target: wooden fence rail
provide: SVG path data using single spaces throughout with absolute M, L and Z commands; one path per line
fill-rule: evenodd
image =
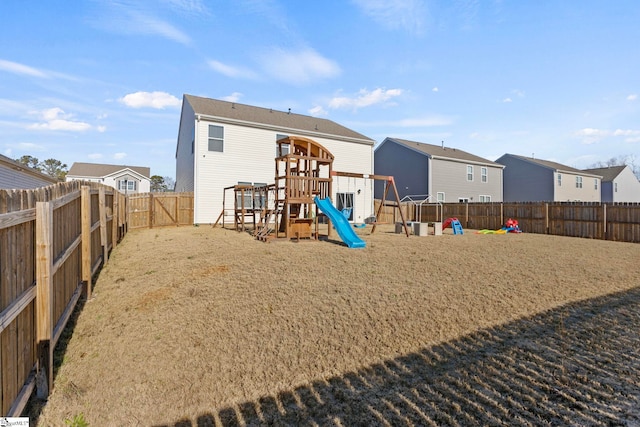
M 32 190 L 0 190 L 0 403 L 2 416 L 19 416 L 34 390 L 40 398 L 46 398 L 53 383 L 53 351 L 82 293 L 90 298 L 92 287 L 92 277 L 107 260 L 110 252 L 126 232 L 126 219 L 124 214 L 125 196 L 113 189 L 100 184 L 75 181 Z
M 409 220 L 426 222 L 433 221 L 442 221 L 447 218 L 455 217 L 459 219 L 463 227 L 473 229 L 500 229 L 508 218 L 516 219 L 523 231 L 532 233 L 640 243 L 640 203 L 553 202 L 535 202 L 505 203 L 495 202 L 493 203 L 459 203 L 427 204 L 417 207 L 408 203 L 402 203 L 400 208 L 393 206 L 384 206 L 380 220 L 386 222 L 395 222 L 401 208 Z M 380 200 L 375 201 L 375 210 L 379 206 Z

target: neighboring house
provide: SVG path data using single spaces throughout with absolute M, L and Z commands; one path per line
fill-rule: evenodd
M 32 189 L 51 185 L 59 182 L 58 180 L 29 167 L 26 166 L 3 155 L 0 155 L 0 189 Z
M 585 169 L 584 172 L 602 176 L 601 197 L 601 202 L 640 202 L 640 183 L 635 175 L 629 166 L 614 166 L 601 168 Z
M 511 154 L 505 154 L 495 161 L 505 166 L 504 173 L 504 201 L 508 202 L 547 201 L 570 201 L 601 202 L 601 175 L 579 170 L 559 163 Z
M 375 150 L 375 173 L 382 175 L 393 175 L 401 199 L 407 196 L 429 196 L 429 201 L 450 202 L 501 202 L 503 198 L 503 166 L 494 162 L 458 149 L 387 137 Z M 383 185 L 376 185 L 376 198 L 381 198 Z
M 222 211 L 224 188 L 240 183 L 267 184 L 275 182 L 275 161 L 278 139 L 288 136 L 300 136 L 312 139 L 330 151 L 334 157 L 333 169 L 337 171 L 371 174 L 373 170 L 373 140 L 363 135 L 329 120 L 320 118 L 195 96 L 184 94 L 176 152 L 176 192 L 194 191 L 194 223 L 214 223 Z M 365 183 L 365 179 L 341 178 L 334 178 L 333 199 L 339 207 L 353 207 L 352 221 L 361 222 L 373 214 L 371 183 Z M 233 209 L 233 200 L 226 199 L 225 210 Z
M 81 163 L 75 162 L 71 167 L 66 176 L 66 181 L 79 180 L 97 182 L 113 187 L 125 194 L 145 193 L 150 191 L 150 168 L 146 167 L 87 163 Z

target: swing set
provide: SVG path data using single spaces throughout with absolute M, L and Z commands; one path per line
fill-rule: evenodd
M 379 220 L 383 209 L 386 206 L 390 206 L 400 208 L 400 199 L 395 182 L 394 177 L 392 176 L 346 172 L 332 171 L 331 174 L 332 177 L 347 177 L 348 190 L 350 187 L 350 182 L 352 177 L 355 185 L 355 179 L 364 179 L 365 191 L 364 197 L 366 201 L 366 197 L 367 182 L 372 181 L 379 180 L 384 182 L 384 189 L 382 199 L 373 219 L 370 223 L 373 224 L 371 232 L 373 234 L 378 224 L 388 224 L 388 222 L 382 222 Z M 403 227 L 408 238 L 410 234 L 409 227 L 404 216 L 403 210 L 399 209 Z M 395 203 L 387 200 L 388 194 L 392 188 L 395 199 Z M 353 209 L 353 203 L 348 208 Z M 373 206 L 373 197 L 371 197 L 371 202 Z M 373 190 L 373 181 L 370 189 Z M 367 221 L 365 220 L 365 226 Z M 345 213 L 343 209 L 343 214 Z

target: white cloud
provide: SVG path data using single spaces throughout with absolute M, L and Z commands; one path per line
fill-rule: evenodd
M 106 126 L 102 125 L 100 125 L 96 127 L 97 131 L 101 133 L 103 133 L 107 130 Z
M 356 96 L 353 97 L 339 96 L 332 98 L 329 103 L 329 107 L 333 109 L 338 109 L 347 108 L 356 109 L 366 107 L 377 104 L 385 103 L 393 98 L 400 96 L 404 91 L 401 89 L 385 89 L 379 88 L 369 92 L 367 89 L 361 89 Z
M 638 95 L 636 94 L 632 94 L 628 95 L 626 99 L 629 101 L 633 101 L 637 100 Z
M 394 30 L 398 29 L 406 31 L 410 33 L 419 34 L 423 33 L 428 14 L 426 3 L 422 0 L 353 0 L 356 6 L 360 8 L 362 12 L 384 27 Z
M 37 151 L 35 152 L 40 152 L 45 151 L 45 147 L 42 145 L 33 143 L 25 142 L 21 142 L 17 144 L 14 147 L 20 150 L 32 152 Z
M 316 117 L 324 116 L 328 115 L 328 112 L 321 106 L 316 106 L 308 110 L 308 112 L 311 116 Z
M 181 100 L 165 92 L 156 91 L 152 92 L 146 92 L 141 91 L 129 94 L 128 94 L 118 100 L 130 108 L 147 108 L 163 109 L 166 107 L 179 107 L 181 104 Z
M 505 98 L 501 101 L 504 103 L 511 103 L 512 101 L 513 100 L 509 97 Z
M 238 92 L 234 92 L 231 94 L 223 97 L 220 99 L 230 102 L 238 102 L 241 98 L 243 95 L 242 93 Z
M 203 1 L 197 0 L 164 0 L 171 6 L 181 12 L 184 12 L 192 14 L 208 14 L 208 10 Z
M 223 63 L 215 60 L 210 60 L 206 62 L 210 68 L 215 71 L 219 73 L 228 77 L 237 78 L 254 79 L 257 77 L 255 73 L 248 69 L 240 67 L 236 67 L 229 65 Z
M 622 137 L 625 142 L 631 143 L 640 142 L 640 130 L 624 129 L 617 129 L 613 131 L 604 129 L 584 128 L 575 133 L 577 137 L 581 137 L 584 144 L 592 144 L 609 137 Z
M 439 92 L 439 88 L 437 87 L 433 87 L 432 90 L 434 92 Z
M 29 126 L 30 129 L 43 130 L 69 131 L 80 132 L 91 129 L 91 125 L 85 122 L 77 121 L 72 120 L 73 116 L 74 115 L 65 113 L 60 107 L 56 107 L 48 109 L 38 112 L 38 113 L 45 122 L 35 123 Z
M 191 45 L 191 40 L 189 36 L 168 22 L 157 17 L 150 7 L 145 7 L 143 3 L 133 2 L 113 1 L 104 3 L 109 9 L 101 13 L 99 17 L 94 20 L 95 25 L 111 32 L 122 34 L 132 34 L 153 35 L 158 36 L 186 45 Z
M 127 153 L 121 152 L 117 152 L 119 153 L 115 153 L 113 156 L 114 159 L 119 160 L 125 158 L 127 155 Z
M 103 156 L 103 154 L 99 153 L 91 153 L 90 155 L 89 153 L 87 157 L 92 160 L 94 160 L 101 159 Z
M 16 74 L 42 78 L 46 78 L 49 76 L 42 71 L 32 67 L 22 64 L 10 61 L 0 59 L 0 70 L 10 72 Z
M 306 49 L 298 51 L 286 51 L 282 49 L 274 48 L 261 56 L 260 61 L 265 71 L 273 77 L 288 83 L 299 85 L 313 82 L 319 79 L 324 79 L 338 76 L 342 72 L 337 63 L 324 57 L 312 49 Z

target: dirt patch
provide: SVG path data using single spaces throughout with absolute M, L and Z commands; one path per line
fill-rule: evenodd
M 635 332 L 639 325 L 640 245 L 530 234 L 480 235 L 467 230 L 465 234 L 406 238 L 383 227 L 370 236 L 369 229 L 358 230 L 367 243 L 366 249 L 349 249 L 333 242 L 263 243 L 246 234 L 204 226 L 132 231 L 116 249 L 79 318 L 52 393 L 39 421 L 40 425 L 62 425 L 80 414 L 92 425 L 298 425 L 371 425 L 514 424 L 573 424 L 607 425 L 640 422 L 640 416 L 632 409 L 640 404 L 640 362 L 634 352 L 640 345 Z

